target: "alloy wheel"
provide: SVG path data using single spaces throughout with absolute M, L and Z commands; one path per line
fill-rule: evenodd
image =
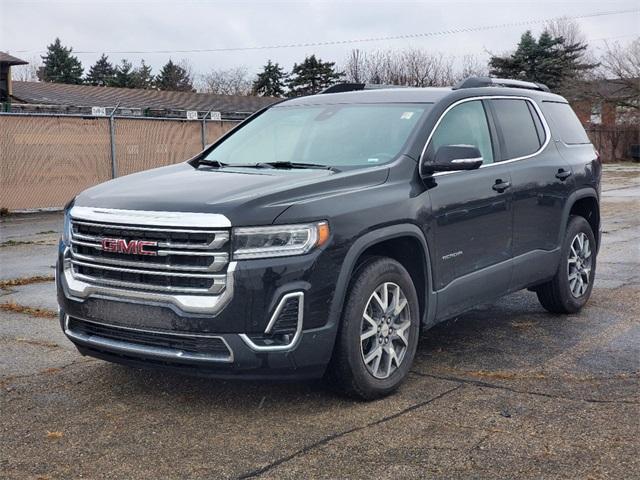
M 593 259 L 590 242 L 586 234 L 580 231 L 574 238 L 571 243 L 568 261 L 568 277 L 569 285 L 572 295 L 577 298 L 585 294 L 589 285 Z
M 409 345 L 411 318 L 410 308 L 405 294 L 397 284 L 390 282 L 385 282 L 378 286 L 370 296 L 363 312 L 360 337 L 362 358 L 365 365 L 370 374 L 379 379 L 387 378 L 400 367 L 406 355 Z

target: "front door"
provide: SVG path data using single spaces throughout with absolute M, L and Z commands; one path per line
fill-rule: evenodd
M 427 149 L 427 157 L 443 145 L 473 145 L 479 149 L 483 158 L 483 166 L 477 170 L 440 173 L 434 174 L 429 187 L 429 194 L 433 215 L 433 227 L 430 233 L 435 252 L 433 256 L 435 288 L 437 292 L 437 315 L 439 319 L 449 317 L 472 306 L 498 297 L 508 290 L 511 271 L 512 243 L 512 209 L 511 176 L 508 164 L 501 164 L 494 161 L 499 156 L 493 140 L 495 131 L 489 121 L 485 106 L 481 100 L 469 100 L 458 104 L 446 113 L 436 128 Z

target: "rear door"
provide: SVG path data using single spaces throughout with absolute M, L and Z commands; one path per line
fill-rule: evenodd
M 571 190 L 572 178 L 571 168 L 559 153 L 554 143 L 550 139 L 550 132 L 545 120 L 534 101 L 526 98 L 496 98 L 489 101 L 500 143 L 501 160 L 511 165 L 513 205 L 513 274 L 510 289 L 516 290 L 553 276 L 557 265 L 558 242 L 562 220 L 562 212 Z
M 494 143 L 495 133 L 482 100 L 466 100 L 454 106 L 443 115 L 428 144 L 428 156 L 444 145 L 473 145 L 479 149 L 483 158 L 483 166 L 478 170 L 440 173 L 433 174 L 429 194 L 434 219 L 430 243 L 435 246 L 434 263 L 435 288 L 438 292 L 437 316 L 444 319 L 470 307 L 504 294 L 509 286 L 512 233 L 511 200 L 509 164 L 494 163 L 499 154 Z

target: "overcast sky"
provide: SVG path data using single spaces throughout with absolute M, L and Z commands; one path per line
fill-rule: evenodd
M 503 52 L 513 48 L 523 31 L 529 28 L 538 33 L 543 25 L 539 23 L 428 37 L 334 45 L 240 51 L 183 53 L 176 50 L 214 49 L 325 42 L 445 31 L 452 29 L 482 27 L 562 16 L 574 16 L 600 12 L 640 9 L 639 0 L 515 1 L 440 2 L 436 1 L 312 1 L 121 0 L 0 0 L 0 49 L 29 61 L 38 57 L 55 37 L 60 37 L 64 45 L 73 47 L 86 70 L 105 51 L 114 63 L 125 57 L 137 64 L 142 57 L 157 71 L 170 57 L 175 61 L 187 59 L 197 73 L 204 73 L 213 68 L 228 68 L 245 64 L 254 73 L 270 58 L 287 69 L 313 52 L 323 59 L 342 63 L 352 47 L 366 51 L 390 48 L 420 47 L 457 56 L 473 53 L 486 59 L 486 51 Z M 584 33 L 593 47 L 602 47 L 604 40 L 627 43 L 640 33 L 640 13 L 629 13 L 577 19 Z M 142 51 L 146 53 L 108 53 L 117 51 Z M 155 50 L 167 50 L 173 53 L 151 53 Z

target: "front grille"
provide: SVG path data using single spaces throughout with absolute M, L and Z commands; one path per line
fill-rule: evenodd
M 226 288 L 226 272 L 229 262 L 229 229 L 217 229 L 141 226 L 137 225 L 120 225 L 90 221 L 74 218 L 71 222 L 71 243 L 70 260 L 74 276 L 80 280 L 93 284 L 130 289 L 187 294 L 219 294 Z M 136 242 L 146 242 L 142 252 L 135 247 Z
M 85 321 L 75 318 L 69 317 L 67 328 L 73 334 L 91 337 L 98 337 L 102 339 L 113 340 L 144 346 L 169 349 L 182 352 L 196 354 L 205 354 L 221 360 L 227 360 L 231 358 L 231 353 L 225 342 L 219 337 L 189 336 L 185 335 L 127 329 Z

